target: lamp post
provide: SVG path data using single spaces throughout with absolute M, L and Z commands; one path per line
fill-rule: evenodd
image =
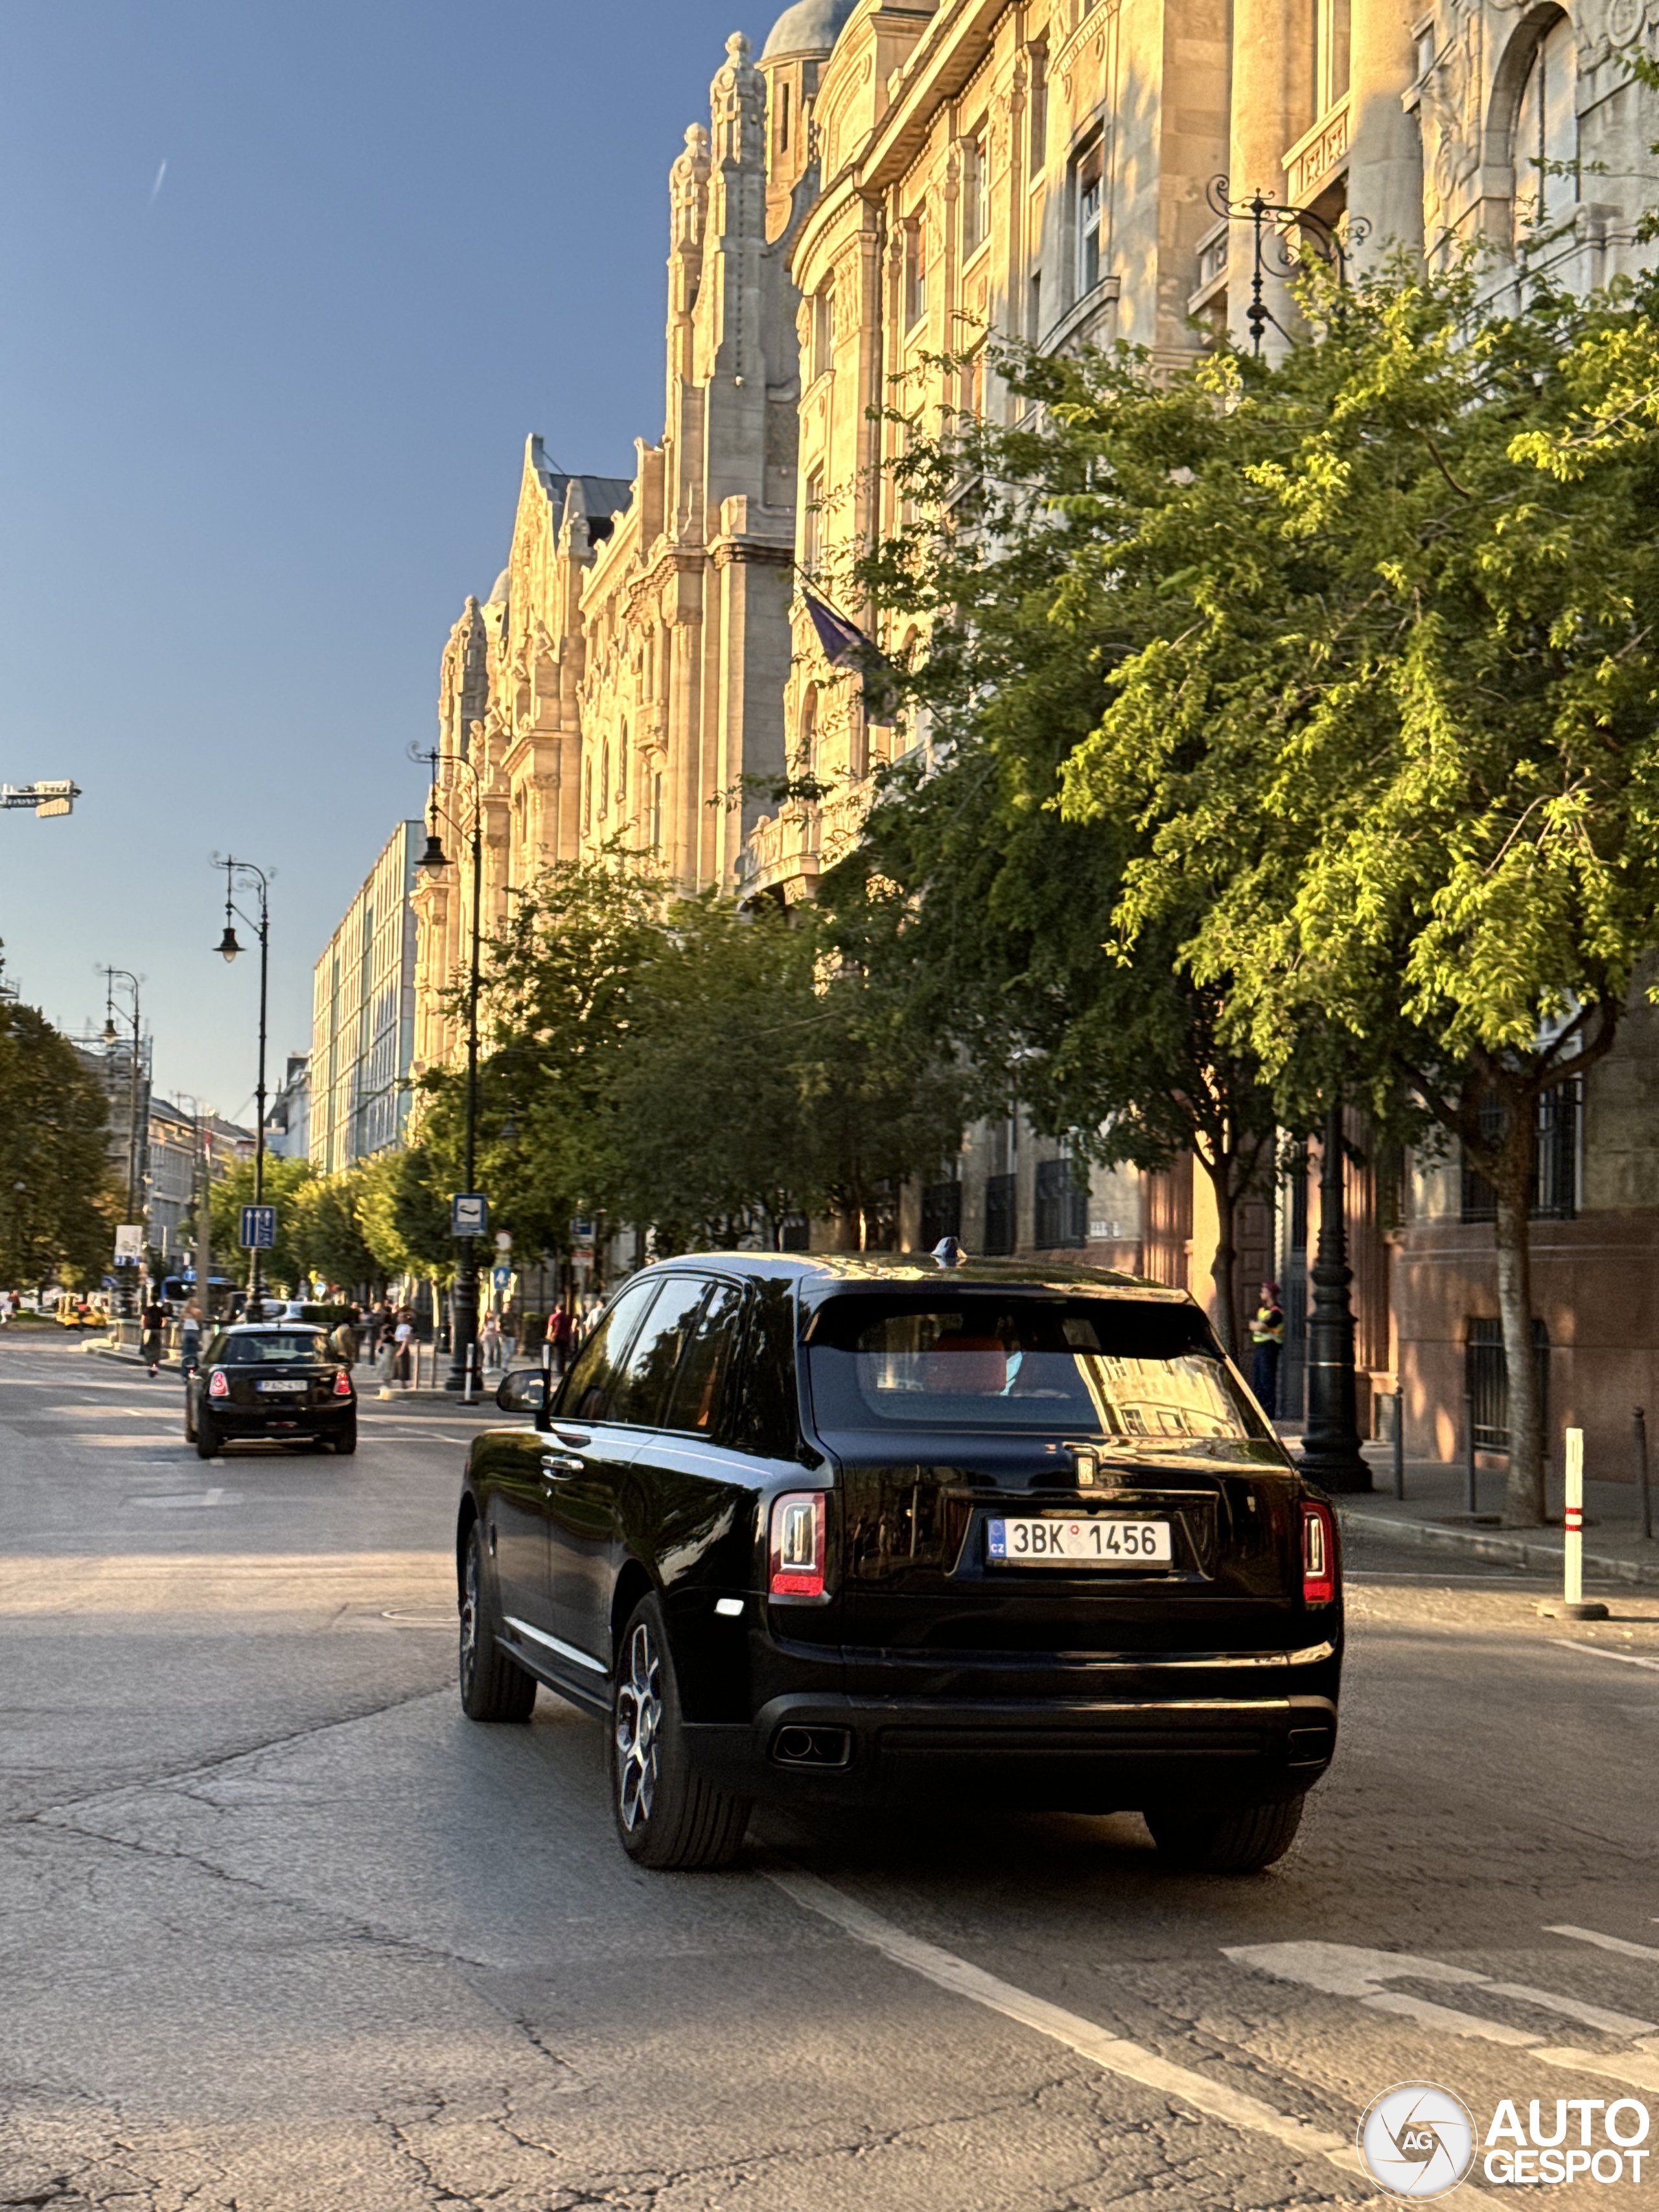
M 244 950 L 236 937 L 233 921 L 238 917 L 258 933 L 260 954 L 254 1205 L 263 1206 L 265 1143 L 269 926 L 269 877 L 255 865 L 232 857 L 210 864 L 223 867 L 227 876 L 226 923 L 217 950 L 228 964 Z M 251 1253 L 249 1310 L 254 1319 L 262 1316 L 261 1255 L 257 1246 Z M 257 885 L 259 911 L 257 922 L 234 903 L 237 889 L 249 883 Z
M 118 981 L 131 988 L 132 1037 L 131 1048 L 128 1112 L 126 1218 L 130 1224 L 137 1221 L 142 1200 L 140 1166 L 139 1107 L 141 1039 L 140 980 L 131 972 L 106 966 L 101 968 L 106 981 L 106 1017 L 100 1037 L 106 1047 L 112 1047 L 118 1040 L 114 1003 L 115 987 Z M 124 1302 L 130 1294 L 123 1288 Z
M 457 835 L 469 837 L 472 874 L 469 980 L 467 995 L 467 1039 L 463 1182 L 465 1193 L 473 1194 L 476 1176 L 483 830 L 482 787 L 471 758 L 459 753 L 441 757 L 453 765 L 465 767 L 473 783 L 473 808 L 470 831 L 441 805 L 438 775 L 441 755 L 434 750 L 416 756 L 428 762 L 432 771 L 426 847 L 416 866 L 429 878 L 436 878 L 450 866 L 436 826 L 440 819 L 447 821 Z M 444 1389 L 464 1394 L 471 1403 L 476 1392 L 478 1309 L 477 1238 L 459 1239 L 453 1303 L 453 1321 L 451 1368 Z
M 1346 1254 L 1342 1109 L 1340 1101 L 1328 1107 L 1322 1148 L 1320 1225 L 1313 1275 L 1314 1294 L 1309 1327 L 1308 1415 L 1301 1464 L 1323 1487 L 1334 1492 L 1366 1492 L 1372 1487 L 1370 1471 L 1363 1456 L 1358 1429 L 1354 1357 L 1354 1319 L 1347 1291 L 1352 1277 Z

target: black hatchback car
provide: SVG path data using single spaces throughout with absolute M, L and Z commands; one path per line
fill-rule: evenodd
M 325 1330 L 299 1322 L 237 1326 L 218 1331 L 203 1352 L 198 1368 L 185 1378 L 185 1435 L 204 1459 L 214 1458 L 226 1443 L 240 1441 L 327 1443 L 337 1454 L 356 1453 L 357 1401 L 350 1369 L 333 1350 Z
M 540 1683 L 609 1723 L 615 1813 L 624 1850 L 648 1867 L 711 1867 L 732 1857 L 757 1796 L 821 1806 L 920 1797 L 1143 1814 L 1161 1851 L 1179 1864 L 1243 1872 L 1282 1856 L 1334 1747 L 1343 1636 L 1336 1527 L 1328 1502 L 1304 1480 L 1189 1297 L 1122 1275 L 989 1263 L 739 1253 L 655 1262 L 620 1289 L 545 1407 L 545 1377 L 523 1370 L 501 1383 L 498 1404 L 534 1415 L 534 1427 L 491 1427 L 471 1443 L 457 1525 L 461 1702 L 475 1721 L 525 1721 Z

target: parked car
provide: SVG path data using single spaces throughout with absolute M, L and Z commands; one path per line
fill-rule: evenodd
M 185 1378 L 185 1435 L 203 1458 L 215 1458 L 227 1443 L 241 1441 L 325 1442 L 337 1454 L 352 1454 L 356 1449 L 356 1398 L 350 1370 L 331 1349 L 326 1330 L 308 1325 L 260 1323 L 222 1328 L 209 1340 L 197 1369 Z
M 526 1721 L 541 1685 L 609 1723 L 613 1804 L 623 1848 L 647 1867 L 714 1866 L 733 1856 L 757 1797 L 817 1806 L 945 1796 L 975 1804 L 1141 1811 L 1161 1851 L 1178 1864 L 1242 1872 L 1279 1857 L 1334 1749 L 1343 1630 L 1336 1526 L 1328 1502 L 1304 1481 L 1189 1297 L 1125 1276 L 999 1263 L 740 1253 L 655 1262 L 617 1292 L 561 1383 L 526 1369 L 504 1379 L 496 1402 L 532 1425 L 491 1426 L 471 1443 L 456 1527 L 461 1703 L 477 1722 Z

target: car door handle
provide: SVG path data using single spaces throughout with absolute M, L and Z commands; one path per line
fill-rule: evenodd
M 544 1477 L 550 1479 L 559 1475 L 579 1475 L 586 1472 L 586 1461 L 580 1456 L 573 1454 L 544 1455 L 541 1464 Z

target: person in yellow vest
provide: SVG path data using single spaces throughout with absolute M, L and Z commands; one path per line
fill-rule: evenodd
M 1250 1323 L 1254 1350 L 1252 1386 L 1261 1406 L 1270 1417 L 1277 1418 L 1279 1371 L 1285 1336 L 1285 1320 L 1279 1301 L 1278 1284 L 1266 1281 L 1260 1285 L 1260 1304 Z

